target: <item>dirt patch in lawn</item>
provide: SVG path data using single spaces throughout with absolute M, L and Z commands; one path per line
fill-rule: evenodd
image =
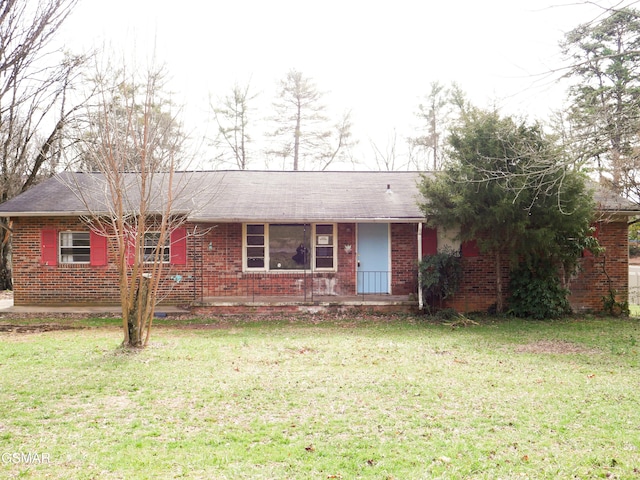
M 28 333 L 38 333 L 54 331 L 69 330 L 82 328 L 82 327 L 67 325 L 55 324 L 51 324 L 48 323 L 44 324 L 21 325 L 7 324 L 0 324 L 0 332 L 19 333 L 27 334 Z
M 515 353 L 522 353 L 547 354 L 597 354 L 602 352 L 597 349 L 586 347 L 582 345 L 570 342 L 558 340 L 540 340 L 529 344 L 519 345 L 515 347 Z

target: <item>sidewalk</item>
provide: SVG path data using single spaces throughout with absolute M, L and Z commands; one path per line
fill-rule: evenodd
M 55 315 L 64 314 L 100 315 L 106 314 L 110 316 L 117 315 L 121 315 L 121 307 L 117 305 L 99 306 L 79 306 L 75 305 L 55 307 L 49 306 L 13 306 L 13 295 L 11 291 L 0 292 L 0 316 L 5 313 L 10 314 L 51 314 Z M 171 314 L 182 314 L 189 313 L 188 310 L 174 306 L 160 306 L 156 308 L 156 314 L 160 314 L 164 313 Z

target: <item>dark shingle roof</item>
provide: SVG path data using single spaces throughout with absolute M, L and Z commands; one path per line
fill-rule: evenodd
M 221 218 L 237 221 L 267 220 L 276 222 L 294 219 L 302 221 L 379 219 L 418 220 L 423 217 L 417 205 L 418 197 L 418 174 L 406 172 L 314 172 L 231 171 L 223 173 L 219 191 L 211 203 L 202 206 L 193 216 L 197 219 Z
M 352 172 L 234 171 L 211 171 L 207 172 L 179 172 L 175 174 L 173 211 L 185 213 L 192 221 L 215 222 L 263 222 L 368 221 L 419 221 L 424 218 L 417 204 L 420 199 L 418 184 L 422 174 L 415 172 Z M 0 205 L 0 216 L 62 216 L 109 212 L 107 188 L 103 175 L 95 173 L 74 173 L 66 172 L 51 178 L 20 195 Z M 595 194 L 596 202 L 602 211 L 633 215 L 640 214 L 640 206 L 598 187 Z M 128 174 L 125 196 L 134 210 L 138 203 L 137 174 Z M 160 186 L 167 181 L 167 174 L 154 177 L 158 192 L 167 192 Z M 164 200 L 158 196 L 152 209 L 161 210 Z
M 424 217 L 417 205 L 419 174 L 414 172 L 295 172 L 273 171 L 213 171 L 209 172 L 181 172 L 176 174 L 174 200 L 175 209 L 187 213 L 193 221 L 326 221 L 330 220 L 403 221 L 418 221 Z M 36 186 L 24 193 L 0 205 L 0 216 L 30 216 L 79 215 L 94 212 L 107 212 L 104 177 L 100 174 L 84 173 L 63 173 Z M 136 206 L 135 174 L 130 174 L 129 180 L 131 187 L 127 189 L 131 205 Z

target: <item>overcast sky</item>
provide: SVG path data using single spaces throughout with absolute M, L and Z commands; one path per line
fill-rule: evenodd
M 435 80 L 445 84 L 456 81 L 477 106 L 499 105 L 504 113 L 546 119 L 550 110 L 561 108 L 564 90 L 548 72 L 564 65 L 558 44 L 567 31 L 598 16 L 603 10 L 593 5 L 559 0 L 370 0 L 326 0 L 322 3 L 299 0 L 114 0 L 104 1 L 82 0 L 62 31 L 64 43 L 73 50 L 105 45 L 116 50 L 134 51 L 142 57 L 155 50 L 158 60 L 168 63 L 179 102 L 187 104 L 186 112 L 193 119 L 207 112 L 208 98 L 227 95 L 235 81 L 245 85 L 248 81 L 268 104 L 273 99 L 277 81 L 293 68 L 314 79 L 319 89 L 327 92 L 325 99 L 335 113 L 351 108 L 356 133 L 362 145 L 368 146 L 370 138 L 383 145 L 395 127 L 400 136 L 409 135 L 416 122 L 414 114 Z M 634 1 L 600 0 L 599 5 L 638 4 Z

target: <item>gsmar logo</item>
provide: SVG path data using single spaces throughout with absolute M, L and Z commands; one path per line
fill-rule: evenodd
M 49 453 L 35 452 L 14 452 L 12 453 L 6 452 L 1 454 L 1 459 L 2 463 L 7 464 L 30 464 L 34 465 L 41 464 L 49 464 L 51 460 Z

